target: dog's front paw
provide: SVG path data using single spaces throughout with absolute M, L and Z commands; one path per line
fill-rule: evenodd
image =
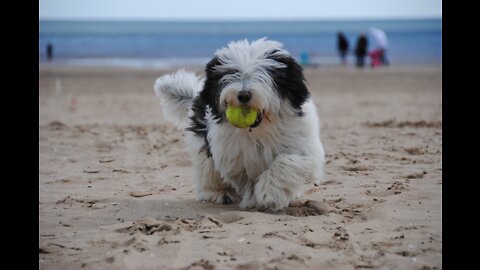
M 257 204 L 253 190 L 249 190 L 243 194 L 242 199 L 239 205 L 240 208 L 244 209 L 253 208 L 257 206 Z
M 229 190 L 223 190 L 221 191 L 206 191 L 198 192 L 197 197 L 198 201 L 205 201 L 210 202 L 227 205 L 237 202 L 239 200 L 239 196 L 233 191 Z
M 292 196 L 292 192 L 286 189 L 279 187 L 271 185 L 265 183 L 260 181 L 256 184 L 255 189 L 255 198 L 257 202 L 257 207 L 264 207 L 275 211 L 280 210 L 288 206 L 290 202 L 293 198 Z

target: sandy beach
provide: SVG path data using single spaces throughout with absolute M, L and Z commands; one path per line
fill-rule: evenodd
M 321 121 L 321 139 L 326 150 L 325 184 L 308 186 L 302 200 L 277 213 L 240 209 L 237 204 L 221 205 L 195 201 L 191 180 L 191 163 L 183 142 L 184 134 L 166 121 L 159 101 L 153 91 L 154 80 L 169 70 L 158 70 L 41 66 L 39 70 L 39 159 L 39 265 L 40 269 L 287 269 L 442 269 L 442 70 L 440 66 L 393 66 L 374 70 L 336 67 L 307 68 L 304 73 Z M 198 75 L 203 73 L 202 68 L 194 68 Z

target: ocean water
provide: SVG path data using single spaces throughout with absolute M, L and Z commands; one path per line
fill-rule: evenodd
M 302 53 L 307 53 L 310 57 L 311 62 L 320 65 L 339 64 L 339 59 L 336 48 L 336 39 L 338 30 L 344 32 L 349 40 L 351 50 L 348 59 L 348 63 L 354 63 L 353 49 L 360 33 L 367 33 L 372 26 L 386 31 L 389 44 L 388 57 L 391 64 L 442 64 L 442 19 L 424 20 L 324 21 L 247 21 L 243 22 L 219 21 L 195 21 L 117 22 L 39 21 L 39 60 L 41 64 L 46 62 L 46 47 L 48 43 L 53 45 L 54 63 L 77 65 L 98 65 L 144 67 L 163 67 L 189 65 L 203 65 L 207 63 L 216 50 L 227 45 L 230 41 L 245 39 L 251 40 L 265 37 L 283 43 L 285 49 L 298 59 Z M 374 41 L 369 37 L 371 46 Z

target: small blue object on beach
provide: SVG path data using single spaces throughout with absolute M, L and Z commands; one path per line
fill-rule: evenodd
M 304 66 L 308 65 L 309 63 L 309 56 L 307 52 L 302 52 L 300 56 L 300 64 Z

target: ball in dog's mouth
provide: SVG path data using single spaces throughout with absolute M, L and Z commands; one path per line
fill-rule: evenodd
M 255 108 L 243 106 L 237 106 L 227 105 L 227 108 L 225 114 L 227 121 L 236 127 L 241 128 L 252 128 L 256 127 L 261 123 L 262 119 L 262 112 Z
M 263 119 L 263 112 L 261 111 L 260 110 L 257 114 L 257 118 L 256 118 L 254 123 L 250 126 L 250 128 L 254 128 L 258 126 L 259 126 Z

